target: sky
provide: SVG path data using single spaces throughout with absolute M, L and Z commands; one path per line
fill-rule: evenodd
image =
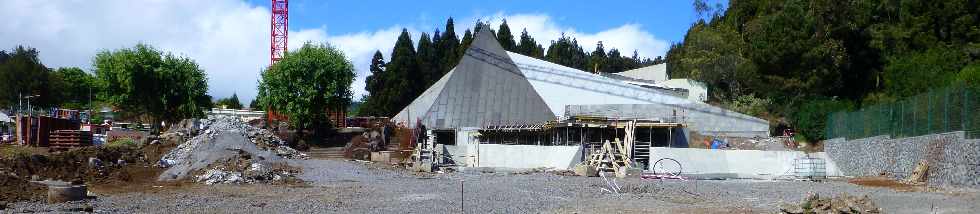
M 270 62 L 270 0 L 218 0 L 196 1 L 169 0 L 62 0 L 58 1 L 4 1 L 0 6 L 0 14 L 5 14 L 5 21 L 0 23 L 0 49 L 10 50 L 20 44 L 39 50 L 42 63 L 51 68 L 76 67 L 92 72 L 92 58 L 100 51 L 130 48 L 139 43 L 145 43 L 164 51 L 195 60 L 208 75 L 209 94 L 217 99 L 235 94 L 246 104 L 255 97 L 260 73 Z M 638 52 L 641 57 L 653 58 L 664 55 L 672 42 L 681 42 L 686 31 L 697 18 L 691 1 L 678 0 L 656 1 L 562 1 L 552 0 L 530 1 L 502 0 L 496 1 L 360 1 L 292 0 L 289 4 L 289 49 L 294 50 L 306 42 L 329 43 L 344 52 L 355 68 L 357 76 L 352 88 L 356 100 L 365 94 L 364 83 L 371 57 L 379 49 L 386 59 L 390 58 L 391 49 L 402 29 L 407 29 L 416 41 L 421 32 L 442 31 L 447 18 L 453 17 L 460 37 L 466 28 L 472 28 L 477 20 L 489 21 L 494 29 L 505 18 L 516 39 L 524 28 L 544 47 L 563 34 L 576 38 L 590 52 L 598 41 L 602 41 L 606 49 L 617 48 L 624 53 Z

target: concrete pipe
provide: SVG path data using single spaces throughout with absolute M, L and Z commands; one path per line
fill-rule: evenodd
M 48 203 L 61 203 L 71 201 L 76 201 L 85 199 L 87 191 L 87 185 L 72 185 L 69 183 L 59 183 L 57 184 L 48 184 L 48 192 L 47 199 Z

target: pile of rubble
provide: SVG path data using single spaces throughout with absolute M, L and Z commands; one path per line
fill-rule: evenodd
M 862 197 L 856 197 L 845 194 L 832 198 L 826 197 L 821 197 L 816 193 L 805 196 L 800 204 L 784 204 L 780 206 L 781 213 L 792 214 L 828 213 L 882 213 L 881 208 L 877 207 L 871 199 L 866 195 Z
M 219 115 L 212 115 L 205 119 L 191 119 L 183 121 L 161 136 L 162 139 L 181 140 L 187 137 L 191 138 L 182 143 L 161 158 L 158 165 L 168 169 L 159 176 L 158 180 L 177 180 L 194 177 L 196 181 L 209 184 L 220 183 L 239 183 L 276 182 L 292 178 L 298 171 L 287 166 L 285 159 L 306 159 L 307 155 L 288 147 L 285 142 L 272 133 L 266 130 L 250 126 L 236 117 Z

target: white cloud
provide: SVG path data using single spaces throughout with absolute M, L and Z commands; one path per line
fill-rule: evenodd
M 256 80 L 261 69 L 269 64 L 269 9 L 233 0 L 217 0 L 213 1 L 10 1 L 0 5 L 0 14 L 5 14 L 7 21 L 0 23 L 0 48 L 9 49 L 17 45 L 27 45 L 38 49 L 42 62 L 51 67 L 75 66 L 90 70 L 92 57 L 99 51 L 131 47 L 140 42 L 147 43 L 161 50 L 194 59 L 208 74 L 211 96 L 224 97 L 237 93 L 248 102 L 255 94 Z
M 664 55 L 669 47 L 669 43 L 665 40 L 658 39 L 651 33 L 645 30 L 640 24 L 629 23 L 613 28 L 593 33 L 582 32 L 572 27 L 561 25 L 553 20 L 550 15 L 540 14 L 506 14 L 501 11 L 492 15 L 471 18 L 465 23 L 467 27 L 472 27 L 477 19 L 490 23 L 491 28 L 496 29 L 505 18 L 516 41 L 518 40 L 522 30 L 526 28 L 529 34 L 540 44 L 547 48 L 551 41 L 559 39 L 563 33 L 567 36 L 576 38 L 579 44 L 587 51 L 591 51 L 595 48 L 598 41 L 602 41 L 606 51 L 616 47 L 625 56 L 631 56 L 634 49 L 641 57 L 653 58 Z
M 105 1 L 11 1 L 0 4 L 0 14 L 5 14 L 5 21 L 0 23 L 0 49 L 8 50 L 19 44 L 38 48 L 43 63 L 50 67 L 76 66 L 91 70 L 91 59 L 99 51 L 131 47 L 140 42 L 152 45 L 159 49 L 194 59 L 208 74 L 211 95 L 218 98 L 237 93 L 245 103 L 254 98 L 259 72 L 269 64 L 269 9 L 263 5 L 253 5 L 236 0 L 188 1 L 161 1 L 156 0 L 138 1 L 109 0 Z M 524 27 L 544 46 L 562 34 L 575 37 L 588 51 L 593 48 L 596 41 L 603 41 L 608 48 L 617 47 L 627 56 L 636 48 L 640 55 L 646 57 L 661 55 L 666 51 L 667 43 L 658 39 L 637 24 L 628 24 L 594 33 L 586 33 L 558 24 L 546 14 L 505 14 L 501 12 L 481 19 L 491 21 L 494 28 L 505 17 L 517 38 Z M 295 50 L 307 41 L 330 43 L 344 52 L 356 67 L 357 78 L 352 88 L 357 98 L 364 93 L 364 82 L 373 53 L 379 49 L 389 60 L 391 49 L 403 27 L 395 24 L 381 29 L 367 29 L 357 33 L 332 34 L 323 27 L 307 29 L 290 28 L 289 50 Z M 420 29 L 432 29 L 443 26 L 439 22 L 436 26 L 407 26 L 414 40 L 418 39 Z M 476 17 L 457 22 L 456 32 L 461 36 L 466 27 L 471 29 Z
M 326 31 L 322 28 L 302 30 L 298 32 L 290 32 L 289 37 L 289 49 L 294 50 L 300 48 L 305 42 L 329 43 L 345 53 L 348 58 L 354 65 L 357 75 L 351 89 L 354 93 L 354 99 L 356 100 L 367 93 L 364 89 L 366 76 L 370 74 L 369 68 L 372 56 L 375 52 L 380 50 L 386 60 L 389 60 L 391 51 L 403 27 L 394 26 L 389 28 L 372 31 L 364 31 L 356 33 L 346 34 L 334 36 L 329 36 Z M 414 29 L 408 29 L 410 33 L 413 37 L 418 37 L 419 34 Z M 413 38 L 413 40 L 417 40 L 419 38 Z

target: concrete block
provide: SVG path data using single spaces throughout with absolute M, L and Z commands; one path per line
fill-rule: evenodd
M 594 177 L 598 176 L 597 171 L 596 169 L 591 167 L 592 166 L 584 165 L 576 165 L 573 170 L 575 174 L 579 176 Z

